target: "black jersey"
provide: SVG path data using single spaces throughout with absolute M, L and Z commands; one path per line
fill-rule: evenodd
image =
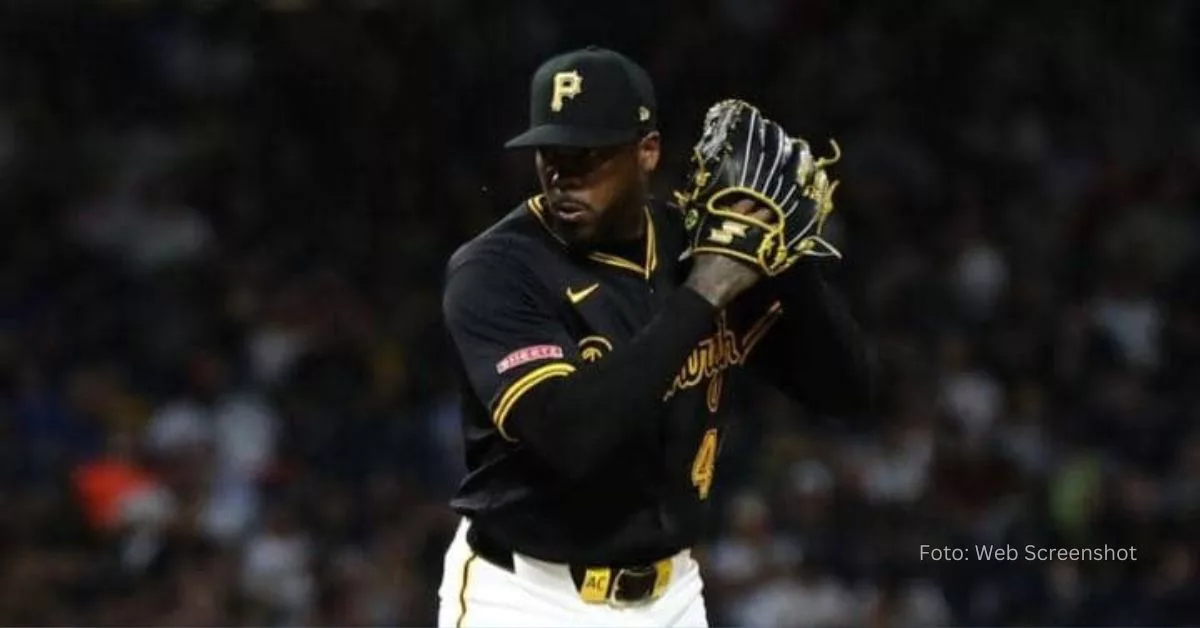
M 653 203 L 645 209 L 647 221 L 643 240 L 620 250 L 571 251 L 544 223 L 542 197 L 534 197 L 457 251 L 448 265 L 443 307 L 461 374 L 468 474 L 451 506 L 515 550 L 542 560 L 599 564 L 640 563 L 659 559 L 696 543 L 716 469 L 716 458 L 732 409 L 729 398 L 749 369 L 776 373 L 794 370 L 787 351 L 765 348 L 764 338 L 782 317 L 783 307 L 771 290 L 751 290 L 720 313 L 682 284 L 686 274 L 684 231 L 679 211 L 669 205 Z

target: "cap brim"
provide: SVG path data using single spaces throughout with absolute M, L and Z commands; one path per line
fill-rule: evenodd
M 506 148 L 556 147 L 593 148 L 617 145 L 632 142 L 638 139 L 639 131 L 635 129 L 618 130 L 596 129 L 588 129 L 551 124 L 535 127 L 511 139 L 505 144 Z

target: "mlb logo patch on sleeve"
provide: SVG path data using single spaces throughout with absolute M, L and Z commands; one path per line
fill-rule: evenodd
M 521 365 L 536 361 L 555 358 L 562 358 L 564 354 L 562 347 L 555 345 L 535 345 L 515 350 L 496 363 L 496 370 L 498 374 L 502 374 L 511 369 Z

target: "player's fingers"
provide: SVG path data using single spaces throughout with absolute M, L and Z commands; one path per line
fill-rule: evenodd
M 750 216 L 762 221 L 768 222 L 772 216 L 772 212 L 767 208 L 762 206 L 753 199 L 748 198 L 735 202 L 732 208 L 736 212 Z
M 732 209 L 737 212 L 743 214 L 750 214 L 755 208 L 757 204 L 753 198 L 745 198 L 734 203 Z

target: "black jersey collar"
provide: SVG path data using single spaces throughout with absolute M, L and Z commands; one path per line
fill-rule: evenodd
M 643 210 L 646 218 L 645 246 L 645 264 L 640 264 L 620 256 L 596 251 L 588 254 L 587 258 L 596 262 L 634 272 L 649 280 L 658 265 L 657 254 L 657 243 L 654 223 L 648 206 L 644 206 Z M 526 205 L 528 209 L 551 236 L 562 245 L 566 246 L 566 242 L 548 226 L 544 215 L 545 209 L 544 195 L 537 195 L 527 201 Z

